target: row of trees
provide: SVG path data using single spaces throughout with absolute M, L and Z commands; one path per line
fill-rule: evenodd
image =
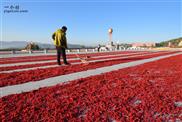
M 38 45 L 32 42 L 30 43 L 28 43 L 25 48 L 27 50 L 39 50 L 40 48 Z
M 182 47 L 182 36 L 181 38 L 173 39 L 168 41 L 164 41 L 160 43 L 158 43 L 157 42 L 156 47 Z M 36 43 L 32 42 L 31 42 L 27 44 L 25 48 L 27 50 L 39 50 L 40 48 Z M 127 44 L 123 45 L 126 46 L 130 46 Z

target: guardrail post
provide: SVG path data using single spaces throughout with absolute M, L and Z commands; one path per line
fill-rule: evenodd
M 29 50 L 29 54 L 32 54 L 32 50 Z
M 77 52 L 80 52 L 80 49 L 77 49 Z
M 95 52 L 95 49 L 93 49 L 93 52 Z
M 88 52 L 88 49 L 85 49 L 85 52 Z
M 70 51 L 70 49 L 65 50 L 69 53 Z
M 44 53 L 47 54 L 48 52 L 48 50 L 46 49 L 44 49 Z
M 12 54 L 15 54 L 16 53 L 15 50 L 12 50 Z

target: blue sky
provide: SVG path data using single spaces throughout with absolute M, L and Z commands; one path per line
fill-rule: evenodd
M 87 1 L 77 1 L 79 0 L 71 1 L 66 1 L 36 0 L 30 0 L 32 1 L 24 0 L 4 0 L 1 4 L 1 9 L 4 10 L 4 6 L 19 5 L 21 10 L 22 9 L 28 10 L 28 13 L 5 13 L 1 10 L 1 21 L 2 25 L 1 30 L 1 41 L 33 41 L 47 43 L 52 43 L 51 34 L 57 29 L 63 25 L 66 25 L 68 28 L 67 37 L 69 43 L 77 44 L 92 45 L 103 44 L 107 43 L 108 39 L 108 30 L 111 26 L 113 29 L 113 41 L 122 43 L 143 42 L 155 42 L 162 41 L 182 36 L 181 16 L 182 16 L 181 0 L 144 0 L 140 1 L 136 0 L 129 1 L 125 0 L 114 0 L 116 1 L 108 0 L 103 0 L 95 1 L 91 0 Z

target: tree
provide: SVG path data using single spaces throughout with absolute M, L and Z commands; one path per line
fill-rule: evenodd
M 38 45 L 32 42 L 30 43 L 28 43 L 25 48 L 27 50 L 39 50 L 40 48 Z

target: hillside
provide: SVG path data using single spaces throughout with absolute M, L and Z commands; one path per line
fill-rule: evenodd
M 182 37 L 179 38 L 173 39 L 166 41 L 162 41 L 164 42 L 157 43 L 157 47 L 168 47 L 170 42 L 170 47 L 182 47 L 182 43 L 181 45 L 182 41 Z

